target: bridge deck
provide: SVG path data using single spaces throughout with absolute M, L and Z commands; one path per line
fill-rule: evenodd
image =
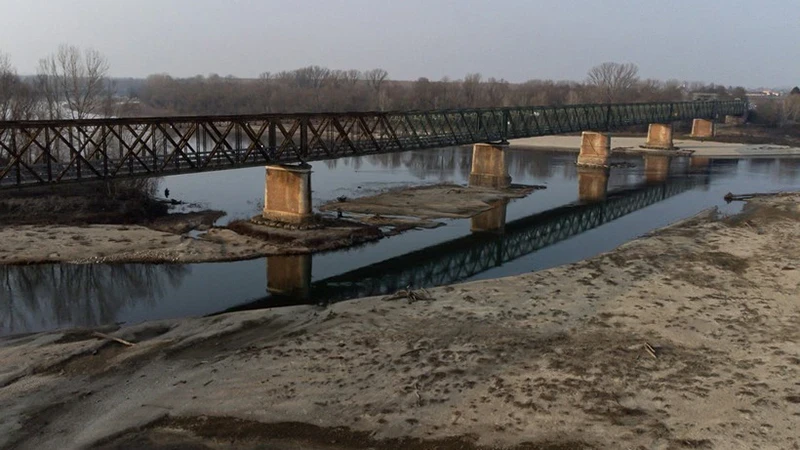
M 633 125 L 670 122 L 698 118 L 715 119 L 724 115 L 743 115 L 748 107 L 743 101 L 719 102 L 694 102 L 573 105 L 552 107 L 524 107 L 427 111 L 243 115 L 239 116 L 208 116 L 0 122 L 0 188 L 209 171 L 271 164 L 332 159 L 341 157 L 432 148 L 583 131 L 607 131 Z

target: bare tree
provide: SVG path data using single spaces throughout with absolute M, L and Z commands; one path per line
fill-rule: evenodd
M 5 120 L 9 120 L 11 117 L 12 103 L 16 86 L 19 81 L 16 73 L 11 64 L 10 60 L 6 54 L 0 52 L 0 119 Z
M 599 93 L 600 100 L 611 103 L 621 101 L 634 87 L 638 81 L 638 68 L 635 64 L 629 63 L 622 64 L 611 62 L 606 62 L 592 68 L 588 73 L 587 82 L 596 88 Z
M 465 76 L 462 85 L 462 90 L 464 98 L 464 106 L 471 107 L 477 107 L 480 100 L 482 75 L 479 73 L 470 73 Z
M 800 95 L 795 94 L 793 95 L 789 95 L 783 98 L 782 103 L 782 119 L 780 125 L 784 125 L 788 123 L 800 123 Z
M 498 80 L 491 76 L 486 83 L 485 95 L 487 103 L 487 106 L 493 107 L 506 106 L 505 101 L 509 92 L 509 84 L 505 79 Z
M 368 86 L 372 89 L 375 99 L 375 103 L 378 108 L 382 109 L 383 102 L 381 97 L 383 84 L 388 76 L 388 72 L 385 69 L 377 68 L 364 72 L 364 76 Z
M 75 119 L 82 119 L 101 114 L 108 103 L 109 90 L 109 81 L 107 77 L 109 66 L 105 56 L 93 49 L 82 50 L 76 46 L 61 45 L 56 53 L 40 60 L 38 71 L 38 80 L 41 91 L 47 103 L 49 118 L 61 118 L 65 116 Z
M 362 78 L 362 73 L 358 70 L 352 69 L 350 70 L 344 71 L 343 76 L 344 80 L 353 88 L 358 82 L 358 80 Z
M 310 66 L 301 68 L 294 71 L 295 83 L 297 88 L 305 88 L 318 89 L 322 88 L 330 76 L 331 73 L 330 69 L 318 66 Z

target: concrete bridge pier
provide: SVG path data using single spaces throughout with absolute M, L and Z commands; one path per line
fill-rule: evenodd
M 271 256 L 267 257 L 267 291 L 273 295 L 286 296 L 301 299 L 306 299 L 310 297 L 312 266 L 312 254 L 303 254 L 301 255 L 291 255 Z
M 492 203 L 492 208 L 476 215 L 471 218 L 471 232 L 483 232 L 502 233 L 505 229 L 508 199 L 502 199 Z
M 580 152 L 577 163 L 580 166 L 585 166 L 604 167 L 608 166 L 608 159 L 610 152 L 610 135 L 596 132 L 582 132 Z
M 272 165 L 266 166 L 265 190 L 265 204 L 262 217 L 271 221 L 287 223 L 295 225 L 304 225 L 313 219 L 311 199 L 311 166 L 307 164 L 299 165 Z
M 644 155 L 644 161 L 645 177 L 647 183 L 662 183 L 668 179 L 671 159 L 669 156 L 661 155 Z
M 473 186 L 500 189 L 509 187 L 511 183 L 511 178 L 508 173 L 505 158 L 505 154 L 506 144 L 491 144 L 481 143 L 473 145 L 473 153 L 471 171 L 469 178 L 469 185 Z
M 713 121 L 706 119 L 694 119 L 693 121 L 691 134 L 690 136 L 694 138 L 710 138 L 715 136 L 715 125 Z
M 598 202 L 606 199 L 608 185 L 609 169 L 602 167 L 578 167 L 578 191 L 579 201 L 584 202 Z
M 666 150 L 671 150 L 675 149 L 673 142 L 673 127 L 671 123 L 654 123 L 649 125 L 647 139 L 645 145 L 641 146 L 644 148 Z

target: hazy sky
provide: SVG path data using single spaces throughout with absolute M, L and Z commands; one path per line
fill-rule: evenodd
M 462 77 L 471 71 L 515 82 L 538 78 L 582 80 L 590 67 L 603 61 L 636 62 L 643 77 L 704 81 L 751 87 L 800 85 L 800 0 L 313 0 L 0 0 L 0 51 L 8 54 L 20 74 L 34 73 L 38 60 L 64 43 L 96 48 L 109 58 L 112 75 L 142 77 L 156 72 L 182 76 L 213 73 L 248 77 L 315 64 L 337 69 L 383 67 L 395 79 Z

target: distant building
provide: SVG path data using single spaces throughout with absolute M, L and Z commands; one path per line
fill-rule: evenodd
M 692 100 L 695 101 L 713 101 L 718 99 L 719 95 L 720 94 L 714 93 L 710 93 L 694 92 L 696 93 L 692 93 Z
M 796 86 L 790 91 L 789 95 L 800 95 L 800 87 Z
M 780 97 L 781 94 L 779 92 L 770 90 L 763 90 L 761 91 L 755 91 L 747 92 L 746 94 L 748 98 L 753 98 L 774 97 Z

